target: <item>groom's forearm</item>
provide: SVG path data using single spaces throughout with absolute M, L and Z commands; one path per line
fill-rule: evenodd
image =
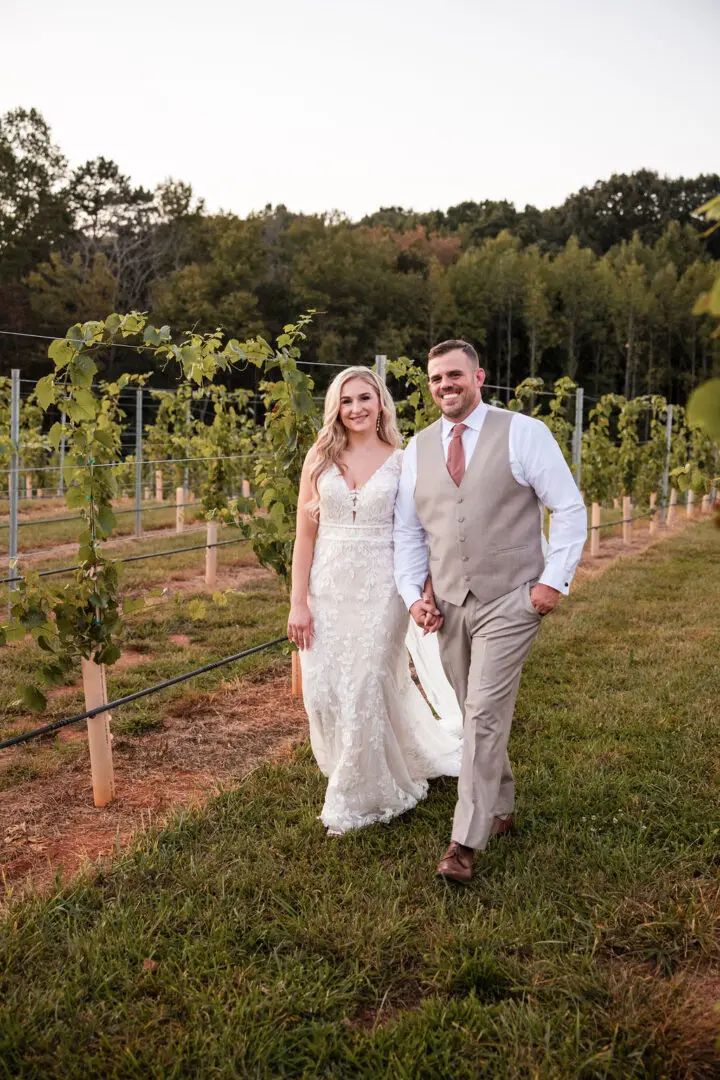
M 563 594 L 567 594 L 575 572 L 580 560 L 587 535 L 587 512 L 578 492 L 576 498 L 569 500 L 551 514 L 548 547 L 545 558 L 545 567 L 538 581 L 555 589 Z

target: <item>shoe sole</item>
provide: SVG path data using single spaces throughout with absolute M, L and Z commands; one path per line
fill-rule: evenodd
M 461 885 L 465 886 L 470 884 L 471 878 L 466 879 L 457 877 L 446 873 L 436 872 L 436 877 L 441 880 L 457 885 Z

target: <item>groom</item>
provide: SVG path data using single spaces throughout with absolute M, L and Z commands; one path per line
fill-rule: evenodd
M 413 438 L 405 452 L 395 514 L 395 574 L 397 587 L 416 623 L 427 632 L 438 630 L 442 662 L 464 714 L 463 755 L 450 845 L 437 868 L 439 877 L 456 882 L 470 882 L 475 850 L 484 850 L 489 840 L 508 831 L 513 825 L 514 785 L 507 745 L 522 668 L 542 619 L 567 591 L 580 558 L 587 531 L 585 507 L 556 439 L 540 420 L 483 404 L 481 392 L 485 377 L 473 346 L 461 340 L 448 340 L 431 348 L 427 362 L 431 393 L 443 417 Z M 543 505 L 552 511 L 548 548 L 542 536 Z M 437 606 L 422 591 L 430 574 Z

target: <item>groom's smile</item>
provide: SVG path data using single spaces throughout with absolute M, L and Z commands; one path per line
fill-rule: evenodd
M 461 422 L 473 411 L 481 399 L 481 389 L 485 376 L 483 369 L 472 367 L 468 358 L 462 350 L 456 349 L 443 355 L 430 359 L 428 366 L 429 387 L 434 400 L 446 418 L 454 422 Z

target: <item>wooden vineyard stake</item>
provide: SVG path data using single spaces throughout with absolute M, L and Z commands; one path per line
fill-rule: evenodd
M 695 492 L 692 490 L 688 490 L 687 496 L 686 515 L 688 519 L 693 518 L 695 511 Z
M 674 525 L 674 521 L 676 513 L 677 501 L 677 489 L 671 489 L 666 522 L 667 527 L 670 528 Z
M 702 499 L 701 504 L 701 513 L 706 514 L 710 513 L 711 509 L 711 498 L 709 494 L 705 494 Z
M 110 713 L 102 712 L 87 720 L 89 747 L 94 805 L 101 808 L 114 800 L 115 793 L 110 726 Z M 86 709 L 91 709 L 107 704 L 107 696 L 105 666 L 96 664 L 93 660 L 82 659 L 82 676 Z
M 598 557 L 600 548 L 600 531 L 599 527 L 601 523 L 601 507 L 597 502 L 593 502 L 591 510 L 591 527 L 590 552 L 592 557 Z
M 217 540 L 218 526 L 216 522 L 207 522 L 207 536 L 206 541 L 207 545 L 205 555 L 205 583 L 207 587 L 214 589 L 216 586 L 217 574 L 217 547 L 209 545 L 217 545 Z
M 144 490 L 144 500 L 148 503 L 151 499 L 150 487 L 145 487 Z
M 292 688 L 291 690 L 292 696 L 302 696 L 302 671 L 299 651 L 293 651 L 291 655 Z
M 250 497 L 250 482 L 246 479 L 242 479 L 242 495 L 245 499 Z
M 613 501 L 613 509 L 617 510 L 620 506 L 620 503 L 618 498 L 614 498 Z
M 650 503 L 649 507 L 650 511 L 656 511 L 651 514 L 649 520 L 649 535 L 656 535 L 658 528 L 657 497 L 657 493 L 652 493 L 650 496 Z
M 42 499 L 44 493 L 42 488 L 38 488 L 36 494 L 37 499 Z
M 156 501 L 161 502 L 163 501 L 163 477 L 162 470 L 155 470 L 155 497 Z
M 26 499 L 32 499 L 32 477 L 28 474 L 26 477 Z
M 630 496 L 623 496 L 622 504 L 623 514 L 623 542 L 629 545 L 632 541 L 632 504 Z
M 184 488 L 181 486 L 176 488 L 176 533 L 182 533 L 184 528 Z

